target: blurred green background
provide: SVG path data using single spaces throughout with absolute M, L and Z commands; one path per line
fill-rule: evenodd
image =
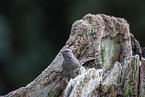
M 0 0 L 0 94 L 6 94 L 11 91 L 24 86 L 34 80 L 52 61 L 55 57 L 59 51 L 64 45 L 69 36 L 70 30 L 71 30 L 71 26 L 76 20 L 80 19 L 88 13 L 97 14 L 101 13 L 118 17 L 124 18 L 129 22 L 130 26 L 130 31 L 134 34 L 136 38 L 140 43 L 143 48 L 145 45 L 145 35 L 144 31 L 145 27 L 145 0 Z

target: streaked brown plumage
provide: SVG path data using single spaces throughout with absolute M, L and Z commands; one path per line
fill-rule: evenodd
M 69 49 L 64 49 L 62 50 L 61 51 L 61 52 L 63 56 L 64 60 L 63 61 L 62 68 L 63 66 L 63 71 L 68 74 L 72 74 L 74 70 L 78 68 L 83 64 L 86 62 L 97 59 L 95 58 L 90 58 L 79 61 L 74 55 L 72 51 Z
M 73 54 L 73 52 L 69 49 L 63 49 L 61 52 L 63 56 L 64 60 L 63 61 L 62 68 L 63 66 L 63 71 L 67 73 L 72 73 L 72 71 L 74 71 L 76 69 L 80 67 L 80 63 L 79 62 Z

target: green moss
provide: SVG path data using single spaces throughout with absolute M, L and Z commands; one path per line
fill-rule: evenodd
M 127 81 L 124 86 L 123 92 L 124 90 L 125 95 L 129 95 L 130 87 L 131 87 L 128 81 Z
M 103 68 L 105 71 L 112 68 L 114 66 L 111 64 L 114 64 L 116 60 L 117 61 L 118 61 L 120 52 L 120 46 L 119 45 L 121 44 L 117 44 L 115 40 L 116 39 L 111 39 L 109 36 L 107 37 L 102 38 L 102 44 L 101 42 L 102 46 L 101 44 L 101 50 L 102 62 Z

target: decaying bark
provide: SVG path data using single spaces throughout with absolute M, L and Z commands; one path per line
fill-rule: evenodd
M 33 81 L 25 87 L 19 89 L 11 92 L 4 97 L 16 96 L 14 97 L 20 96 L 29 97 L 27 96 L 34 97 L 62 97 L 60 96 L 67 97 L 103 97 L 101 96 L 110 97 L 116 97 L 120 96 L 127 97 L 138 97 L 136 96 L 144 97 L 145 93 L 145 60 L 142 56 L 142 51 L 138 41 L 134 37 L 129 30 L 129 25 L 125 19 L 121 18 L 111 17 L 103 14 L 91 15 L 93 14 L 88 14 L 81 19 L 75 22 L 72 26 L 70 36 L 63 49 L 67 48 L 72 50 L 78 60 L 81 60 L 93 57 L 97 58 L 93 61 L 88 62 L 81 66 L 79 75 L 74 78 L 70 79 L 67 84 L 66 78 L 63 74 L 62 64 L 63 60 L 62 55 L 59 53 L 51 64 Z

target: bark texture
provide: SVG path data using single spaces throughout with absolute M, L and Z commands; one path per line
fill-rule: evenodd
M 143 58 L 145 54 L 141 52 L 143 48 L 140 47 L 139 43 L 130 32 L 129 25 L 125 19 L 121 18 L 112 17 L 102 14 L 93 15 L 91 14 L 86 14 L 81 20 L 77 20 L 72 26 L 70 36 L 65 45 L 62 49 L 71 49 L 75 55 L 78 60 L 81 60 L 93 57 L 97 58 L 92 61 L 86 63 L 80 68 L 79 73 L 75 78 L 71 78 L 67 83 L 66 76 L 63 75 L 63 71 L 62 66 L 63 58 L 61 54 L 59 53 L 50 65 L 33 81 L 25 87 L 21 87 L 21 88 L 11 92 L 3 97 L 9 97 L 13 96 L 15 97 L 19 96 L 26 97 L 80 97 L 103 97 L 101 96 L 110 97 L 139 97 L 137 96 L 144 97 L 145 95 L 145 59 Z

